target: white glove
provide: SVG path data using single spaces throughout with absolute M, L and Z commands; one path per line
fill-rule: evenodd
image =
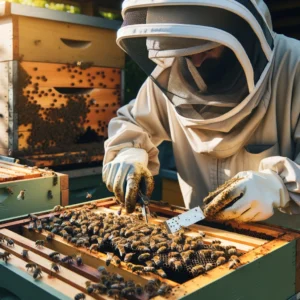
M 109 190 L 114 193 L 117 200 L 125 204 L 126 211 L 130 213 L 134 211 L 138 194 L 140 187 L 141 180 L 145 178 L 145 189 L 144 194 L 149 197 L 151 196 L 154 186 L 153 176 L 147 167 L 148 163 L 148 154 L 144 149 L 136 148 L 123 148 L 118 154 L 113 161 L 106 164 L 103 168 L 102 177 Z
M 207 217 L 220 220 L 234 220 L 240 222 L 251 222 L 265 220 L 272 216 L 274 212 L 273 208 L 284 208 L 290 200 L 289 194 L 281 178 L 274 172 L 270 170 L 265 170 L 260 172 L 246 171 L 239 173 L 226 183 L 203 200 L 206 205 L 204 208 L 204 212 Z

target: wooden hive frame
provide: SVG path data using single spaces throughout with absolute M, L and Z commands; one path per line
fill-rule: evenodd
M 0 125 L 0 133 L 3 138 L 0 147 L 0 154 L 9 155 L 23 159 L 25 164 L 34 164 L 41 167 L 45 166 L 102 161 L 104 152 L 103 147 L 104 140 L 107 136 L 107 129 L 110 119 L 116 116 L 116 111 L 120 107 L 121 99 L 122 72 L 120 68 L 99 67 L 68 64 L 58 64 L 9 61 L 0 63 L 3 80 L 3 88 L 0 95 L 3 99 L 0 103 L 0 107 L 3 113 Z M 86 134 L 90 134 L 86 140 L 76 141 Z
M 231 222 L 226 225 L 231 231 L 216 228 L 224 225 L 193 225 L 187 235 L 196 235 L 199 230 L 204 231 L 206 235 L 204 241 L 208 243 L 215 239 L 221 240 L 222 244 L 233 245 L 245 253 L 240 257 L 241 265 L 238 269 L 229 269 L 228 263 L 199 276 L 180 284 L 167 279 L 160 279 L 173 287 L 172 291 L 167 297 L 157 296 L 156 300 L 165 298 L 172 299 L 186 298 L 191 299 L 207 298 L 237 299 L 233 297 L 243 296 L 243 299 L 286 299 L 300 291 L 299 233 L 274 226 L 268 226 L 260 224 L 249 225 L 245 224 L 238 224 Z M 0 235 L 13 239 L 16 247 L 9 247 L 4 243 L 0 243 L 0 249 L 9 251 L 12 255 L 7 264 L 0 262 L 0 271 L 8 274 L 7 278 L 15 277 L 33 287 L 33 291 L 38 288 L 45 299 L 68 299 L 79 292 L 85 292 L 85 280 L 97 281 L 99 275 L 96 269 L 100 266 L 105 266 L 106 255 L 100 252 L 91 252 L 81 247 L 76 248 L 57 235 L 52 242 L 47 243 L 44 248 L 37 248 L 34 241 L 38 239 L 44 239 L 48 233 L 44 232 L 29 231 L 26 224 L 30 221 L 29 217 L 0 224 Z M 61 272 L 54 274 L 50 268 L 51 261 L 47 255 L 54 250 L 64 255 L 73 255 L 80 252 L 84 262 L 84 266 L 79 267 L 75 265 L 62 266 Z M 122 275 L 127 280 L 132 279 L 144 285 L 149 279 L 158 276 L 145 274 L 139 275 L 133 272 L 122 262 L 119 267 L 112 264 L 108 267 L 109 271 L 116 272 Z M 161 223 L 167 218 L 172 217 L 184 211 L 180 208 L 174 207 L 165 207 L 151 203 L 150 210 L 159 214 L 158 218 L 151 218 L 150 223 Z M 31 275 L 26 272 L 25 265 L 27 261 L 22 258 L 21 251 L 24 247 L 29 250 L 29 259 L 38 264 L 47 276 L 43 276 L 38 282 L 33 280 Z M 99 212 L 116 212 L 120 209 L 113 197 L 89 202 L 96 205 Z M 87 295 L 87 299 L 109 299 L 107 295 L 93 295 L 93 297 Z M 21 299 L 30 299 L 31 290 L 27 290 Z M 90 203 L 69 206 L 68 208 L 79 208 Z M 40 219 L 49 216 L 49 214 L 42 213 L 37 215 Z M 249 236 L 249 232 L 254 233 L 257 237 Z M 12 283 L 6 282 L 8 289 Z

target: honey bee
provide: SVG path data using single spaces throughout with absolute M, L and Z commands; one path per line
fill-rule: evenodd
M 98 244 L 92 244 L 89 249 L 91 253 L 92 250 L 96 250 L 96 252 L 98 248 Z
M 124 245 L 118 245 L 117 248 L 121 257 L 126 253 Z
M 54 239 L 55 235 L 52 233 L 48 233 L 46 237 L 46 239 L 49 243 L 50 242 Z
M 73 262 L 73 257 L 71 256 L 66 256 L 62 258 L 61 261 L 63 263 L 72 264 Z
M 91 199 L 92 198 L 92 194 L 87 192 L 86 197 L 86 199 Z
M 0 252 L 0 259 L 2 259 L 6 264 L 10 256 L 10 253 L 6 251 L 4 253 Z
M 150 247 L 153 252 L 157 250 L 158 246 L 157 248 L 157 243 L 153 240 L 151 240 L 149 246 L 150 244 Z
M 161 260 L 160 256 L 155 256 L 151 259 L 154 261 L 155 265 L 159 267 L 163 265 L 163 261 Z
M 113 297 L 114 295 L 115 299 L 119 299 L 121 294 L 121 291 L 118 289 L 109 289 L 107 292 L 108 296 Z
M 84 236 L 87 232 L 87 230 L 88 230 L 86 225 L 82 225 L 81 227 L 81 231 Z
M 106 260 L 105 263 L 106 261 L 106 266 L 109 266 L 113 258 L 114 254 L 109 252 L 107 252 Z
M 85 300 L 86 298 L 85 294 L 81 293 L 79 293 L 75 295 L 74 300 Z
M 108 240 L 111 234 L 110 233 L 106 233 L 103 238 L 103 242 L 109 241 Z
M 154 267 L 154 265 L 155 265 L 153 261 L 149 260 L 150 261 L 146 261 L 145 264 L 149 267 Z
M 198 252 L 200 256 L 205 257 L 203 258 L 207 258 L 211 257 L 212 253 L 212 250 L 210 249 L 204 249 L 202 250 L 201 250 Z
M 131 295 L 134 295 L 135 293 L 135 288 L 133 287 L 127 287 L 123 289 L 122 288 L 121 293 L 122 297 L 127 297 Z
M 14 247 L 14 241 L 13 240 L 9 238 L 5 238 L 7 245 L 8 246 Z
M 128 253 L 125 255 L 124 262 L 130 262 L 135 253 Z
M 144 293 L 144 289 L 143 288 L 140 284 L 136 284 L 135 290 L 137 295 L 140 296 Z
M 27 190 L 21 190 L 18 195 L 17 198 L 17 200 L 22 201 L 20 200 L 25 200 L 25 191 Z
M 143 271 L 146 272 L 155 272 L 156 268 L 155 270 L 155 267 L 149 266 L 145 266 L 147 267 L 144 267 Z
M 168 260 L 168 265 L 172 265 L 177 259 L 176 257 L 170 257 Z
M 25 266 L 28 272 L 28 270 L 29 268 L 31 272 L 33 270 L 31 269 L 36 269 L 37 267 L 38 266 L 34 263 L 27 263 Z
M 206 233 L 202 231 L 198 230 L 198 233 L 201 237 L 205 237 L 206 235 Z
M 221 257 L 218 258 L 216 262 L 216 265 L 219 266 L 225 263 L 226 263 L 226 258 L 221 256 Z
M 212 260 L 213 259 L 216 259 L 220 257 L 225 255 L 224 251 L 213 251 L 211 255 Z
M 117 265 L 120 265 L 121 263 L 121 261 L 119 257 L 115 255 L 114 255 L 112 259 Z
M 181 271 L 183 268 L 182 262 L 179 260 L 175 260 L 173 263 L 173 265 L 176 271 Z
M 138 256 L 138 260 L 142 262 L 142 261 L 146 261 L 146 260 L 150 259 L 151 255 L 150 253 L 144 253 Z
M 76 254 L 76 260 L 77 266 L 82 266 L 83 265 L 83 261 L 80 253 L 78 254 Z
M 222 242 L 219 240 L 214 240 L 213 239 L 212 244 L 216 244 L 221 245 Z
M 157 269 L 156 272 L 159 276 L 163 278 L 167 278 L 167 276 L 163 269 Z
M 227 252 L 229 256 L 234 255 L 238 254 L 237 253 L 237 249 L 235 248 L 231 248 L 227 250 Z
M 172 242 L 170 246 L 170 248 L 173 252 L 174 251 L 177 249 L 177 243 L 173 242 Z
M 192 240 L 193 240 L 192 237 L 186 237 L 185 242 L 185 244 L 191 244 Z
M 134 250 L 136 250 L 138 246 L 142 245 L 142 242 L 140 241 L 135 241 L 131 244 L 131 248 Z
M 185 251 L 181 253 L 181 256 L 185 256 L 190 258 L 196 253 L 192 250 L 187 250 L 189 251 Z
M 42 277 L 42 270 L 38 267 L 36 267 L 33 273 L 33 278 L 36 279 L 39 277 Z
M 194 266 L 191 270 L 192 275 L 195 277 L 201 274 L 205 273 L 206 270 L 204 266 L 202 265 L 198 265 Z
M 40 248 L 44 246 L 44 242 L 46 241 L 42 240 L 36 240 L 35 245 L 36 247 Z
M 99 292 L 101 294 L 105 293 L 107 289 L 106 285 L 105 285 L 101 283 L 97 283 L 95 284 L 91 284 L 91 286 L 94 290 L 95 292 L 95 290 Z
M 126 267 L 129 269 L 132 269 L 133 265 L 132 263 L 126 263 Z
M 183 250 L 183 245 L 179 244 L 178 244 L 175 250 L 178 252 L 182 252 Z
M 183 251 L 187 251 L 191 249 L 191 245 L 189 244 L 184 244 L 183 247 Z
M 230 261 L 229 265 L 229 269 L 233 269 L 231 268 L 238 266 L 240 264 L 240 260 L 239 259 L 236 255 L 232 255 L 229 260 Z
M 175 251 L 169 253 L 169 257 L 179 257 L 180 255 L 180 253 Z
M 29 231 L 33 231 L 36 226 L 35 221 L 34 223 L 33 221 L 29 223 L 28 228 Z
M 205 266 L 205 270 L 208 271 L 214 268 L 214 265 L 211 263 L 207 263 Z
M 27 249 L 23 249 L 21 253 L 22 257 L 25 259 L 29 258 L 28 257 L 28 250 Z
M 172 289 L 172 287 L 166 284 L 162 284 L 159 288 L 156 294 L 156 295 L 163 296 L 169 293 Z
M 53 252 L 48 255 L 50 259 L 57 260 L 61 259 L 60 258 L 60 253 L 58 252 Z
M 179 236 L 177 236 L 173 238 L 172 242 L 177 243 L 175 244 L 180 244 L 184 242 L 184 241 L 183 237 Z
M 53 212 L 58 212 L 63 210 L 65 208 L 63 206 L 57 205 L 55 207 L 54 205 Z
M 150 252 L 150 249 L 146 246 L 140 245 L 142 246 L 138 246 L 137 249 L 138 251 L 143 252 Z
M 142 265 L 133 265 L 131 269 L 133 272 L 142 271 L 144 270 L 144 266 Z
M 53 262 L 52 264 L 51 262 L 51 270 L 54 270 L 55 272 L 59 272 L 59 265 L 57 263 Z
M 158 254 L 164 253 L 168 251 L 166 250 L 168 250 L 166 246 L 161 246 L 163 247 L 158 248 L 157 253 Z

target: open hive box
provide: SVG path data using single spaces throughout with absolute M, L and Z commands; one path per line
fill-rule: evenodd
M 203 223 L 199 225 L 194 225 L 174 236 L 169 236 L 165 231 L 163 221 L 184 211 L 175 207 L 151 204 L 150 209 L 155 215 L 146 226 L 139 212 L 132 215 L 124 215 L 114 199 L 108 198 L 86 204 L 71 206 L 60 211 L 55 211 L 0 224 L 1 250 L 3 259 L 0 263 L 1 277 L 0 286 L 9 289 L 22 299 L 74 299 L 76 294 L 78 299 L 156 299 L 177 299 L 181 298 L 198 299 L 202 297 L 206 299 L 286 299 L 298 293 L 300 285 L 298 248 L 300 233 L 271 226 L 260 225 Z M 27 263 L 34 263 L 42 272 L 41 277 L 33 278 L 35 268 L 26 270 Z M 221 256 L 226 259 L 217 267 L 218 251 L 224 251 Z M 128 253 L 133 253 L 130 262 L 125 262 Z M 28 250 L 28 256 L 24 258 L 22 254 L 24 249 Z M 89 239 L 81 237 L 86 229 Z M 4 251 L 10 253 L 6 262 Z M 191 251 L 192 255 L 182 255 L 186 251 Z M 203 271 L 209 265 L 211 270 Z M 18 285 L 23 289 L 14 289 Z
M 68 175 L 57 173 L 49 169 L 40 169 L 36 167 L 31 167 L 6 161 L 0 158 L 0 220 L 28 214 L 34 212 L 46 211 L 53 208 L 53 206 L 61 204 L 63 205 L 69 200 L 69 194 Z

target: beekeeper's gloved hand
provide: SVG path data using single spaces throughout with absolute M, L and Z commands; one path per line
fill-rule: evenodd
M 147 167 L 148 165 L 148 154 L 144 149 L 136 148 L 123 148 L 118 154 L 115 159 L 104 166 L 102 174 L 103 180 L 106 184 L 108 189 L 115 194 L 115 196 L 120 202 L 124 203 L 127 212 L 132 213 L 135 209 L 138 192 L 141 187 L 144 194 L 149 197 L 151 196 L 154 186 L 153 176 Z
M 222 220 L 234 220 L 240 222 L 251 222 L 265 220 L 272 216 L 274 212 L 274 208 L 284 208 L 290 200 L 289 194 L 281 178 L 274 172 L 270 170 L 265 170 L 260 172 L 246 171 L 239 173 L 204 199 L 204 214 L 211 219 Z

